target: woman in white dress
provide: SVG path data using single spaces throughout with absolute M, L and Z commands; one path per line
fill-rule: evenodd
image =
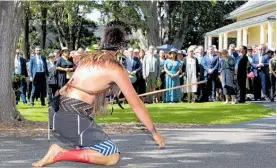
M 185 72 L 185 76 L 186 80 L 184 81 L 186 85 L 187 84 L 198 82 L 197 81 L 199 70 L 198 62 L 197 58 L 194 57 L 194 47 L 189 47 L 188 51 L 187 52 L 187 56 L 184 60 L 183 65 L 183 72 Z M 187 93 L 188 101 L 190 104 L 190 102 L 194 103 L 195 101 L 194 93 L 197 92 L 197 85 L 193 85 L 193 86 L 186 87 L 185 90 Z

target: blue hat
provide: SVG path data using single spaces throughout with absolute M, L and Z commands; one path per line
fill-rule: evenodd
M 172 48 L 169 52 L 169 53 L 174 52 L 177 54 L 178 52 L 178 50 L 174 48 Z
M 183 51 L 182 50 L 178 50 L 177 54 L 183 54 Z

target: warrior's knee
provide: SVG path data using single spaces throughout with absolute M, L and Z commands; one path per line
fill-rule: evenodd
M 60 148 L 60 146 L 56 144 L 52 144 L 50 147 L 50 149 L 53 148 Z
M 120 158 L 120 154 L 118 153 L 116 153 L 112 155 L 111 156 L 107 164 L 105 165 L 109 166 L 116 165 L 118 162 Z

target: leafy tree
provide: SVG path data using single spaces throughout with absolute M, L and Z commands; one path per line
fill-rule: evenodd
M 196 15 L 193 18 L 189 19 L 188 23 L 190 26 L 186 36 L 185 41 L 183 45 L 183 48 L 185 48 L 192 44 L 199 45 L 205 44 L 204 43 L 204 37 L 203 35 L 207 32 L 214 30 L 229 24 L 233 23 L 233 20 L 226 20 L 225 16 L 246 2 L 244 1 L 215 1 L 217 2 L 202 1 L 201 3 L 195 2 Z
M 103 20 L 107 23 L 119 23 L 124 26 L 126 30 L 142 30 L 143 34 L 147 40 L 149 45 L 173 44 L 175 47 L 180 48 L 193 44 L 203 44 L 203 34 L 214 29 L 221 27 L 232 22 L 233 21 L 226 21 L 224 17 L 225 15 L 244 3 L 244 1 L 229 1 L 204 1 L 200 2 L 194 1 L 124 1 L 103 1 L 101 5 L 97 7 L 103 12 Z
M 61 46 L 65 46 L 71 49 L 77 49 L 80 44 L 80 39 L 81 31 L 83 30 L 84 18 L 85 14 L 89 12 L 93 7 L 94 2 L 84 1 L 60 1 L 52 4 L 52 8 L 53 16 L 51 19 L 53 19 L 54 25 L 57 31 L 59 41 Z

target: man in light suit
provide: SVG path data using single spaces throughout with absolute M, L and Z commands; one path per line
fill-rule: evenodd
M 268 95 L 268 90 L 267 83 L 268 77 L 267 75 L 269 71 L 269 61 L 270 57 L 266 54 L 266 46 L 262 45 L 260 45 L 257 49 L 258 54 L 254 55 L 251 64 L 255 76 L 254 79 L 254 99 L 256 100 L 260 98 L 261 98 L 261 87 L 264 96 L 266 100 L 269 100 Z
M 150 92 L 155 90 L 156 85 L 156 81 L 158 77 L 159 77 L 161 72 L 160 67 L 160 59 L 158 55 L 153 53 L 155 49 L 154 46 L 150 46 L 149 48 L 149 52 L 145 57 L 143 61 L 143 78 L 145 79 L 146 83 L 146 92 Z M 151 103 L 155 100 L 154 96 L 146 96 L 146 101 L 147 103 Z
M 20 50 L 18 49 L 17 48 L 16 53 L 14 65 L 14 76 L 21 76 L 22 78 L 17 82 L 13 84 L 13 88 L 15 89 L 16 99 L 16 103 L 17 105 L 20 100 L 20 96 L 24 104 L 27 104 L 26 95 L 26 90 L 27 86 L 25 78 L 28 76 L 26 64 L 26 60 L 20 55 Z
M 40 95 L 41 105 L 43 106 L 47 105 L 45 104 L 46 88 L 46 77 L 48 77 L 48 70 L 46 61 L 45 57 L 41 55 L 41 51 L 40 47 L 36 47 L 35 52 L 35 56 L 31 57 L 30 62 L 30 81 L 32 81 L 33 85 L 32 83 L 31 99 L 30 104 L 31 102 L 31 106 L 34 106 L 34 101 L 35 93 L 37 93 Z
M 142 69 L 142 66 L 140 61 L 138 57 L 134 56 L 135 53 L 139 53 L 139 50 L 137 49 L 133 50 L 133 48 L 129 48 L 128 51 L 128 57 L 127 57 L 125 62 L 125 66 L 130 75 L 131 75 L 135 76 L 137 80 L 133 83 L 132 84 L 135 90 L 138 92 L 138 88 L 137 86 L 138 82 L 137 84 L 139 78 L 141 77 L 140 73 Z M 134 50 L 134 54 L 133 52 Z
M 207 51 L 207 53 L 204 57 L 201 63 L 205 71 L 204 72 L 204 77 L 206 81 L 207 79 L 207 89 L 209 94 L 204 96 L 209 96 L 211 93 L 211 101 L 215 101 L 215 85 L 216 79 L 218 75 L 218 68 L 219 64 L 218 57 L 214 54 L 214 50 L 213 46 L 210 46 Z

